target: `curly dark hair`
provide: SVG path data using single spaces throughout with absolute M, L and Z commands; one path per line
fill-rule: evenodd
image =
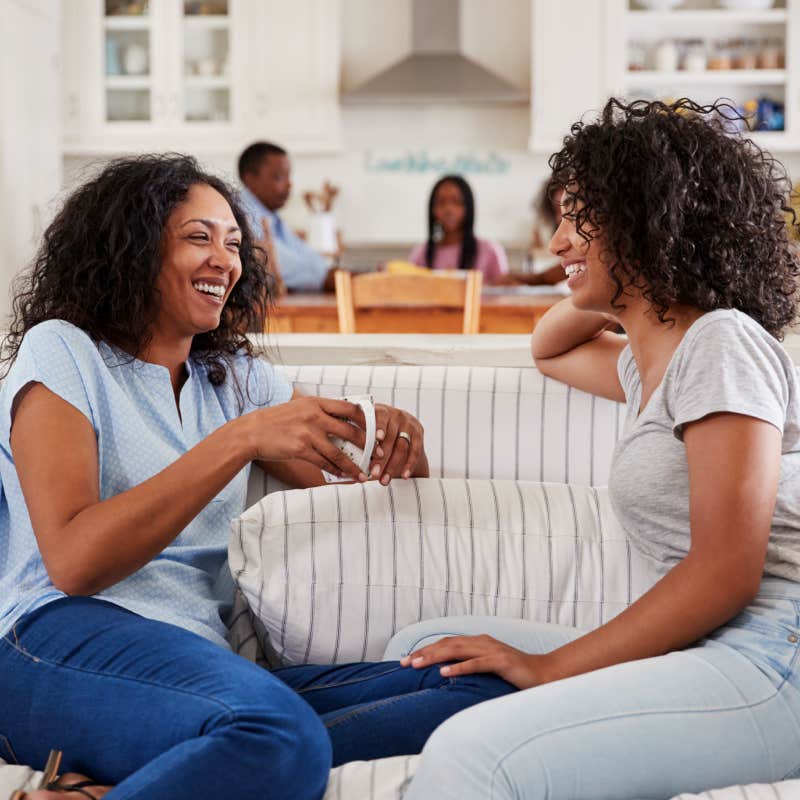
M 725 133 L 730 120 L 739 115 L 727 101 L 703 106 L 685 98 L 672 103 L 639 100 L 627 103 L 611 98 L 596 121 L 574 123 L 561 149 L 549 159 L 555 185 L 563 187 L 565 213 L 574 219 L 578 233 L 587 241 L 602 235 L 603 254 L 616 289 L 611 306 L 623 309 L 620 299 L 626 287 L 638 288 L 663 322 L 669 322 L 668 307 L 681 303 L 706 311 L 733 307 L 749 315 L 777 338 L 796 320 L 799 266 L 797 247 L 791 242 L 785 214 L 789 213 L 790 226 L 797 227 L 797 219 L 787 204 L 792 186 L 782 165 L 748 138 Z
M 263 330 L 271 295 L 271 279 L 266 269 L 265 254 L 256 246 L 245 215 L 234 191 L 220 178 L 202 171 L 194 157 L 171 153 L 161 155 L 145 155 L 113 160 L 96 176 L 71 194 L 47 230 L 30 268 L 14 282 L 13 318 L 1 363 L 11 364 L 27 331 L 44 320 L 62 319 L 86 331 L 92 338 L 118 347 L 135 356 L 141 353 L 150 339 L 149 330 L 159 307 L 159 295 L 155 285 L 161 266 L 161 246 L 165 224 L 172 210 L 185 199 L 192 185 L 205 184 L 219 192 L 230 206 L 241 231 L 241 277 L 232 290 L 221 315 L 220 325 L 214 330 L 194 336 L 191 349 L 193 360 L 205 366 L 212 385 L 224 383 L 230 358 L 241 349 L 252 356 L 254 351 L 244 332 Z

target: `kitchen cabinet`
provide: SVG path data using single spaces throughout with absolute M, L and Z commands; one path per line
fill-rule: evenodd
M 705 104 L 722 97 L 754 117 L 753 125 L 777 129 L 745 131 L 758 145 L 780 152 L 800 151 L 800 0 L 777 0 L 768 9 L 730 10 L 717 0 L 686 0 L 668 11 L 652 11 L 641 7 L 635 0 L 603 0 L 599 2 L 533 0 L 532 15 L 532 98 L 530 150 L 552 153 L 571 124 L 586 112 L 599 109 L 609 96 L 649 99 L 671 99 L 687 97 Z
M 297 151 L 335 149 L 338 145 L 339 1 L 318 0 L 260 0 L 64 0 L 63 49 L 63 119 L 65 155 L 82 155 L 172 149 L 197 153 L 229 152 L 257 138 L 272 138 Z

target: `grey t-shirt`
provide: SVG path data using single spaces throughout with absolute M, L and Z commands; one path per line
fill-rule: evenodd
M 767 551 L 765 574 L 800 582 L 800 395 L 797 370 L 779 342 L 748 316 L 735 310 L 719 310 L 702 315 L 687 331 L 671 359 L 662 379 L 640 416 L 641 379 L 629 345 L 621 354 L 617 366 L 628 406 L 624 433 L 615 447 L 608 490 L 616 516 L 635 545 L 662 575 L 688 554 L 690 540 L 688 467 L 681 426 L 716 412 L 732 412 L 765 420 L 782 431 L 782 451 L 778 494 Z

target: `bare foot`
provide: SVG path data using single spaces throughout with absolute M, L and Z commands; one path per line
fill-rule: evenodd
M 108 786 L 91 785 L 84 788 L 80 791 L 70 792 L 69 791 L 39 790 L 28 792 L 26 796 L 26 800 L 86 800 L 88 795 L 98 800 L 114 787 Z M 59 785 L 64 786 L 85 781 L 91 779 L 86 776 L 74 773 L 67 773 L 59 778 Z

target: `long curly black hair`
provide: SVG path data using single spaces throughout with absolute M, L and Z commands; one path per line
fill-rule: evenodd
M 241 230 L 241 277 L 232 290 L 221 315 L 220 325 L 214 330 L 193 337 L 192 358 L 205 366 L 212 385 L 224 383 L 230 358 L 242 349 L 252 356 L 254 351 L 244 332 L 263 330 L 271 295 L 271 279 L 266 269 L 265 254 L 257 247 L 234 191 L 221 179 L 202 170 L 194 158 L 176 153 L 122 158 L 110 162 L 102 171 L 71 194 L 47 230 L 30 268 L 15 281 L 12 319 L 2 363 L 11 366 L 26 332 L 39 323 L 52 319 L 64 320 L 86 331 L 95 341 L 104 341 L 136 356 L 146 347 L 159 305 L 159 295 L 155 285 L 161 266 L 161 246 L 166 221 L 173 209 L 185 199 L 192 185 L 205 183 L 219 192 L 228 203 Z
M 788 204 L 792 186 L 782 165 L 747 138 L 726 134 L 725 127 L 738 113 L 725 101 L 703 106 L 685 98 L 672 103 L 640 101 L 627 103 L 611 98 L 596 121 L 574 123 L 561 149 L 549 159 L 555 186 L 564 188 L 564 212 L 574 219 L 578 233 L 587 241 L 602 236 L 603 256 L 616 289 L 611 305 L 619 310 L 625 305 L 620 299 L 626 286 L 641 290 L 663 323 L 669 321 L 668 308 L 681 303 L 706 311 L 733 307 L 749 315 L 777 338 L 796 320 L 799 264 L 797 246 L 791 242 L 785 214 L 789 214 L 790 226 L 798 223 Z
M 460 174 L 448 174 L 437 180 L 430 193 L 428 205 L 428 238 L 426 244 L 426 263 L 431 270 L 433 266 L 437 244 L 434 234 L 438 223 L 434 214 L 434 205 L 438 189 L 444 184 L 449 182 L 455 184 L 461 194 L 465 211 L 463 226 L 462 243 L 460 254 L 459 269 L 472 269 L 477 255 L 477 240 L 474 233 L 475 209 L 474 195 L 469 184 Z

